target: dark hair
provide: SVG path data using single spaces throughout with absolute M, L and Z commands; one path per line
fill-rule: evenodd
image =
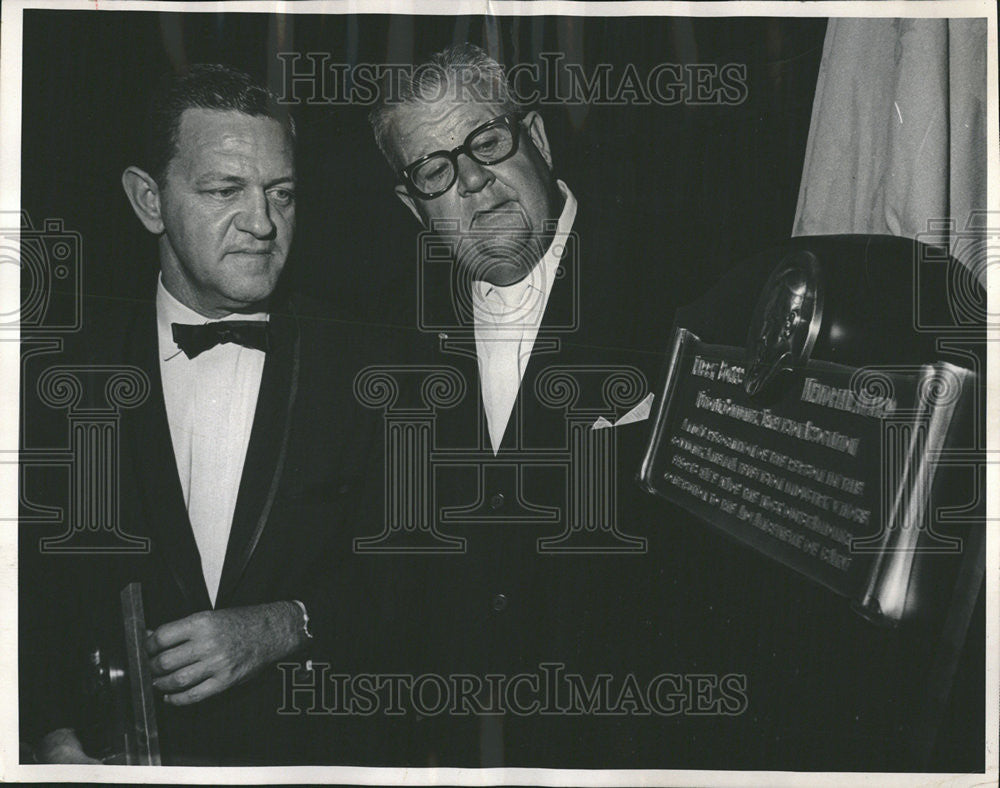
M 240 112 L 251 116 L 272 118 L 284 126 L 294 145 L 295 135 L 294 121 L 270 91 L 255 82 L 245 72 L 220 64 L 198 64 L 190 67 L 186 74 L 173 76 L 162 90 L 154 96 L 148 115 L 145 160 L 145 169 L 161 185 L 171 159 L 176 155 L 181 116 L 186 109 L 196 108 Z

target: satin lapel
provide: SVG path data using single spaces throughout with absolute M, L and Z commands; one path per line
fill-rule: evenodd
M 580 329 L 580 287 L 578 262 L 572 261 L 572 265 L 565 265 L 553 282 L 539 329 L 525 371 L 523 380 L 533 379 L 540 369 L 550 365 L 560 363 L 562 352 L 568 344 L 578 343 L 578 333 Z M 575 243 L 575 236 L 571 236 L 571 243 Z M 520 403 L 522 391 L 519 391 Z
M 538 334 L 540 338 L 560 337 L 561 342 L 572 340 L 579 329 L 581 316 L 580 303 L 582 284 L 580 277 L 580 260 L 569 259 L 568 252 L 558 274 L 554 279 Z M 579 244 L 574 234 L 567 243 L 567 250 Z
M 467 386 L 466 394 L 456 406 L 438 411 L 435 429 L 435 444 L 439 446 L 470 448 L 470 441 L 477 441 L 476 445 L 483 448 L 489 445 L 481 397 L 480 381 L 474 336 L 471 330 L 456 338 L 453 332 L 448 339 L 442 339 L 440 335 L 432 340 L 428 338 L 425 349 L 418 358 L 435 359 L 438 363 L 456 370 Z
M 300 342 L 297 320 L 293 314 L 283 313 L 271 315 L 271 347 L 267 354 L 259 391 L 256 408 L 217 598 L 216 607 L 224 606 L 238 584 L 256 548 L 269 516 L 284 465 L 294 403 L 298 385 Z
M 195 610 L 209 609 L 211 605 L 202 571 L 200 557 L 183 499 L 183 493 L 176 465 L 164 401 L 160 370 L 155 306 L 151 303 L 137 312 L 127 336 L 126 361 L 144 370 L 150 379 L 150 396 L 140 407 L 122 412 L 123 439 L 129 443 L 139 484 L 142 504 L 140 509 L 146 517 L 154 547 L 168 566 L 181 592 Z

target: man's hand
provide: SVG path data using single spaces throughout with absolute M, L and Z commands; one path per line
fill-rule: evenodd
M 38 747 L 35 754 L 39 763 L 56 764 L 99 764 L 103 762 L 88 756 L 85 752 L 74 730 L 70 728 L 62 728 L 51 732 L 43 738 Z
M 200 612 L 179 620 L 162 625 L 148 635 L 145 644 L 156 689 L 165 693 L 165 702 L 176 705 L 188 705 L 212 696 L 248 679 L 264 667 L 295 652 L 306 642 L 300 607 L 291 602 L 276 602 L 256 606 Z

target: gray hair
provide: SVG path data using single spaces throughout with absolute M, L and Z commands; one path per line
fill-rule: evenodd
M 389 162 L 394 163 L 388 139 L 391 117 L 396 109 L 404 105 L 429 104 L 447 97 L 453 100 L 495 104 L 505 112 L 517 112 L 521 108 L 509 89 L 505 68 L 478 46 L 466 43 L 449 47 L 432 55 L 427 61 L 410 69 L 390 71 L 383 81 L 376 105 L 368 115 L 378 147 Z

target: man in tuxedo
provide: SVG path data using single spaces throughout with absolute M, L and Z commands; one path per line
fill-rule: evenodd
M 666 584 L 682 584 L 689 569 L 678 557 L 662 555 L 663 511 L 634 482 L 648 435 L 648 413 L 672 316 L 669 291 L 636 265 L 645 251 L 636 234 L 616 226 L 609 200 L 579 198 L 555 173 L 555 158 L 540 114 L 522 111 L 511 97 L 502 66 L 468 43 L 441 52 L 384 92 L 383 101 L 370 115 L 376 141 L 399 179 L 394 192 L 422 226 L 418 271 L 422 325 L 434 327 L 414 349 L 414 359 L 453 371 L 465 382 L 466 395 L 435 415 L 433 447 L 443 461 L 433 474 L 434 520 L 439 550 L 398 557 L 396 608 L 386 614 L 402 626 L 412 621 L 425 648 L 421 670 L 438 673 L 527 675 L 526 712 L 490 713 L 488 687 L 476 714 L 454 710 L 419 722 L 412 759 L 419 764 L 582 767 L 635 765 L 643 735 L 663 740 L 664 719 L 592 708 L 584 711 L 542 665 L 557 664 L 592 687 L 598 674 L 611 673 L 609 708 L 631 673 L 642 681 L 680 666 L 678 648 L 666 649 L 680 606 L 660 603 Z M 529 702 L 554 681 L 562 698 L 544 711 Z
M 145 401 L 122 413 L 119 436 L 119 511 L 123 530 L 150 545 L 144 552 L 38 555 L 38 530 L 29 537 L 26 555 L 40 563 L 45 579 L 22 575 L 22 599 L 37 598 L 37 587 L 58 588 L 42 622 L 29 615 L 22 631 L 22 653 L 34 653 L 24 673 L 36 672 L 30 691 L 43 762 L 94 762 L 85 749 L 71 662 L 101 616 L 116 608 L 119 589 L 132 580 L 141 581 L 148 629 L 145 645 L 155 691 L 165 763 L 275 763 L 288 761 L 364 759 L 346 729 L 333 749 L 312 753 L 300 719 L 283 717 L 279 661 L 316 655 L 341 657 L 364 636 L 353 629 L 351 593 L 361 593 L 362 579 L 351 575 L 349 501 L 360 492 L 370 422 L 355 414 L 350 379 L 366 357 L 370 339 L 323 319 L 319 309 L 278 289 L 295 228 L 295 127 L 269 93 L 240 72 L 219 65 L 200 65 L 174 81 L 154 104 L 146 163 L 126 168 L 121 183 L 137 218 L 156 239 L 160 265 L 154 300 L 130 305 L 88 304 L 83 332 L 67 356 L 84 371 L 119 365 L 146 377 L 150 391 Z M 84 383 L 83 397 L 101 397 Z

